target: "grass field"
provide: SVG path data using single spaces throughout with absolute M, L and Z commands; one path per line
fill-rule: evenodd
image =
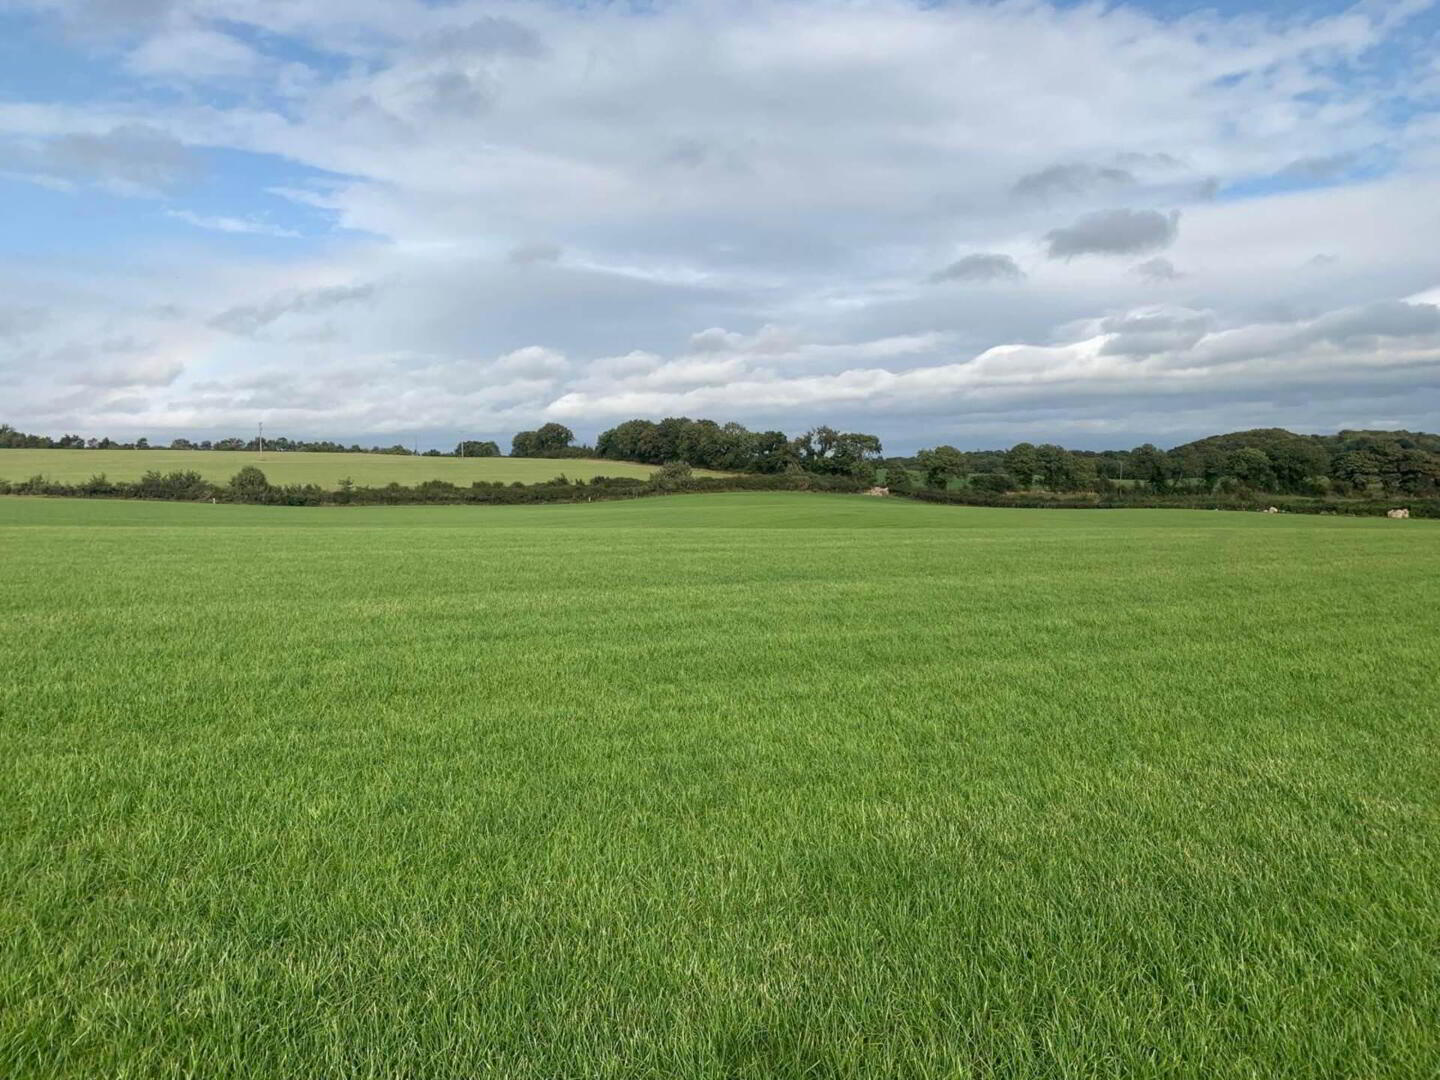
M 560 474 L 587 480 L 597 475 L 647 478 L 656 470 L 653 466 L 596 459 L 471 458 L 467 459 L 371 454 L 296 453 L 145 450 L 48 450 L 0 449 L 0 478 L 17 482 L 39 474 L 58 482 L 77 483 L 101 472 L 116 481 L 136 481 L 147 471 L 193 470 L 210 481 L 225 482 L 246 465 L 260 466 L 272 484 L 313 483 L 332 490 L 343 477 L 363 486 L 382 486 L 393 482 L 410 485 L 436 478 L 465 486 L 475 481 L 489 481 L 535 483 L 549 480 Z M 725 474 L 695 469 L 696 475 L 716 476 Z
M 708 495 L 548 507 L 329 510 L 0 498 L 4 678 L 0 680 L 0 917 L 0 1074 L 8 1078 L 793 1078 L 1434 1077 L 1440 1057 L 1440 528 L 1431 522 L 1151 510 L 1087 512 L 966 509 L 837 495 Z

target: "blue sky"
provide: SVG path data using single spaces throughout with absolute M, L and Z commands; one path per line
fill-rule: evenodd
M 163 438 L 266 428 L 299 436 L 418 439 L 436 445 L 561 420 L 586 436 L 629 416 L 696 415 L 795 429 L 824 422 L 878 432 L 895 451 L 941 442 L 991 447 L 1041 437 L 1084 447 L 1179 441 L 1210 431 L 1277 424 L 1300 428 L 1440 426 L 1440 244 L 1440 6 L 1421 0 L 1359 3 L 925 4 L 902 0 L 694 0 L 648 5 L 296 0 L 0 0 L 0 418 L 28 429 Z

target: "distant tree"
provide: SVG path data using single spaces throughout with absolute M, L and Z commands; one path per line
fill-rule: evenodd
M 548 423 L 533 431 L 518 432 L 513 438 L 511 456 L 520 457 L 541 457 L 552 456 L 568 447 L 574 440 L 573 432 L 569 428 L 557 423 Z
M 1387 464 L 1382 478 L 1389 489 L 1409 494 L 1429 493 L 1440 487 L 1440 457 L 1418 449 L 1403 449 Z
M 893 492 L 910 492 L 914 486 L 911 472 L 905 463 L 897 458 L 885 463 L 884 470 L 884 484 Z
M 791 465 L 796 463 L 794 451 L 785 433 L 776 429 L 757 433 L 752 444 L 754 470 L 761 473 L 771 474 L 782 473 Z
M 1102 481 L 1098 474 L 1096 457 L 1070 454 L 1066 490 L 1075 491 L 1102 491 Z M 1106 480 L 1103 485 L 1107 489 L 1113 486 Z
M 141 437 L 135 441 L 135 449 L 140 450 L 147 450 L 151 448 L 147 438 Z
M 650 464 L 659 464 L 663 459 L 660 455 L 656 424 L 650 420 L 634 419 L 622 423 L 600 434 L 595 444 L 598 456 L 609 459 L 632 461 Z
M 245 466 L 230 479 L 229 486 L 236 499 L 245 502 L 260 502 L 271 489 L 267 478 L 262 470 L 254 466 Z
M 500 449 L 497 443 L 492 441 L 464 440 L 458 444 L 454 452 L 454 456 L 461 457 L 493 457 L 500 456 Z
M 1147 485 L 1150 489 L 1156 492 L 1169 491 L 1178 472 L 1169 456 L 1152 444 L 1146 443 L 1131 451 L 1130 457 L 1132 468 L 1131 476 L 1136 480 Z
M 1260 490 L 1273 490 L 1275 486 L 1275 475 L 1269 455 L 1265 451 L 1252 447 L 1244 447 L 1228 454 L 1224 466 L 1225 475 L 1233 478 L 1244 486 Z
M 966 455 L 951 445 L 942 445 L 934 448 L 922 450 L 916 455 L 916 463 L 924 475 L 927 486 L 933 489 L 946 490 L 952 481 L 965 478 L 967 471 L 967 462 Z
M 1329 458 L 1323 447 L 1313 440 L 1296 438 L 1276 442 L 1267 452 L 1278 490 L 1289 492 L 1301 492 L 1312 484 L 1315 478 L 1324 476 L 1328 472 Z
M 1331 465 L 1330 475 L 1344 487 L 1351 490 L 1363 492 L 1373 485 L 1380 483 L 1385 463 L 1375 454 L 1367 450 L 1353 450 L 1338 455 Z
M 1035 449 L 1036 468 L 1042 487 L 1052 491 L 1071 491 L 1078 487 L 1081 473 L 1076 456 L 1056 444 L 1043 444 Z
M 1097 477 L 1109 480 L 1119 479 L 1129 474 L 1129 454 L 1125 451 L 1104 451 L 1096 454 L 1094 458 L 1094 464 Z
M 862 478 L 873 477 L 876 464 L 882 451 L 881 441 L 875 436 L 862 433 L 842 433 L 825 425 L 808 431 L 791 442 L 797 462 L 804 471 L 824 475 L 848 475 Z
M 188 451 L 197 449 L 194 443 L 185 438 L 178 438 L 173 440 L 170 445 L 170 449 Z
M 1225 474 L 1225 453 L 1218 448 L 1207 446 L 1196 453 L 1194 459 L 1194 471 L 1186 474 L 1199 477 L 1205 490 L 1213 490 Z
M 1039 460 L 1036 448 L 1032 443 L 1022 442 L 1012 447 L 1004 456 L 1004 470 L 1013 478 L 1013 482 L 1022 490 L 1032 487 L 1039 469 Z

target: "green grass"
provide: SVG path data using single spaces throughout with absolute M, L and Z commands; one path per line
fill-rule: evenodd
M 1433 1077 L 1440 1057 L 1440 690 L 1440 528 L 1430 522 L 1156 510 L 1091 512 L 966 509 L 836 495 L 705 495 L 564 507 L 324 509 L 0 499 L 4 679 L 0 679 L 0 1074 L 8 1078 L 794 1078 Z
M 17 482 L 39 474 L 58 482 L 77 483 L 101 472 L 116 481 L 136 481 L 147 471 L 193 470 L 210 481 L 225 482 L 246 465 L 259 466 L 273 484 L 313 483 L 332 490 L 343 477 L 363 486 L 383 486 L 393 482 L 410 485 L 437 478 L 464 486 L 476 481 L 538 483 L 562 473 L 571 478 L 589 479 L 597 475 L 647 478 L 656 470 L 654 466 L 595 459 L 471 458 L 467 459 L 371 454 L 300 453 L 145 450 L 50 450 L 0 449 L 0 478 Z M 725 474 L 696 469 L 696 475 L 717 476 Z

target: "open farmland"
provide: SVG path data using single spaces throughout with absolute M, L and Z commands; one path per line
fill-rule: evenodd
M 836 495 L 704 495 L 549 507 L 320 509 L 0 499 L 5 677 L 2 681 L 0 1076 L 15 1077 L 707 1078 L 1432 1077 L 1440 1057 L 1440 689 L 1440 528 L 1431 522 L 1170 511 L 1059 512 L 965 509 Z M 345 476 L 369 463 L 455 468 L 454 461 L 344 457 Z
M 332 490 L 343 477 L 363 486 L 383 486 L 393 482 L 410 486 L 429 480 L 442 480 L 464 486 L 476 481 L 540 483 L 561 474 L 588 480 L 596 476 L 649 478 L 656 466 L 597 459 L 508 458 L 458 458 L 349 453 L 213 451 L 0 449 L 0 478 L 18 482 L 37 474 L 64 483 L 78 483 L 103 472 L 111 481 L 136 481 L 147 471 L 193 470 L 208 480 L 223 483 L 248 464 L 262 468 L 271 484 L 315 484 Z M 718 472 L 695 470 L 696 475 L 719 476 Z

